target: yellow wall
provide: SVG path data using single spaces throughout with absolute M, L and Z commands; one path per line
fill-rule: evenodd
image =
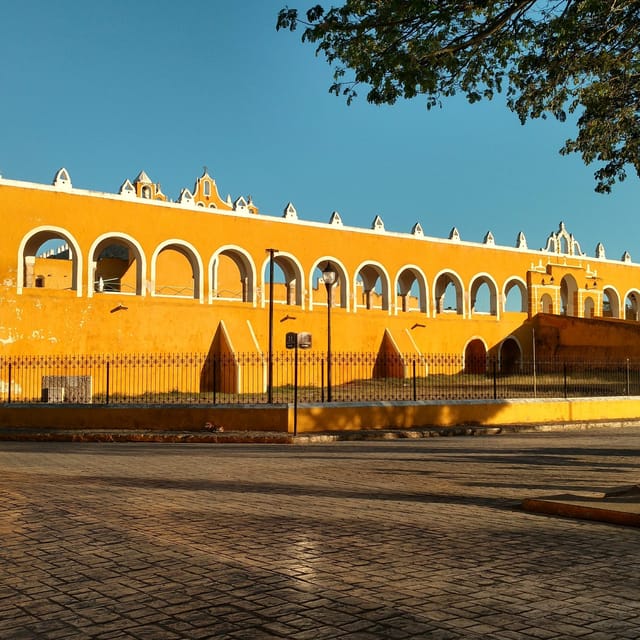
M 561 312 L 562 280 L 570 277 L 576 288 L 570 292 L 570 315 L 583 316 L 586 298 L 591 298 L 595 317 L 603 316 L 603 290 L 617 291 L 618 316 L 624 316 L 624 299 L 630 291 L 640 299 L 640 270 L 636 264 L 599 258 L 404 234 L 301 221 L 294 216 L 278 218 L 256 214 L 255 206 L 236 211 L 219 197 L 214 183 L 210 193 L 216 208 L 89 192 L 68 187 L 45 186 L 0 179 L 0 210 L 7 223 L 0 238 L 0 354 L 21 354 L 181 351 L 209 352 L 217 331 L 224 322 L 232 350 L 266 352 L 268 340 L 268 248 L 277 248 L 276 261 L 290 284 L 275 283 L 274 347 L 281 350 L 287 331 L 311 332 L 314 350 L 326 350 L 327 314 L 325 285 L 316 286 L 319 272 L 329 260 L 340 272 L 332 310 L 332 346 L 335 351 L 370 352 L 380 349 L 385 337 L 401 353 L 445 352 L 462 354 L 471 339 L 481 339 L 487 350 L 497 353 L 504 339 L 515 335 L 524 358 L 531 354 L 532 332 L 528 320 L 541 310 L 543 296 L 548 295 L 555 314 Z M 72 260 L 35 258 L 34 265 L 26 266 L 42 241 L 62 238 L 71 246 Z M 461 307 L 456 311 L 438 311 L 443 272 L 459 282 Z M 474 283 L 485 280 L 495 291 L 490 313 L 473 312 Z M 505 285 L 517 281 L 524 284 L 525 311 L 504 311 Z M 405 312 L 397 288 L 412 270 L 422 280 L 427 295 L 416 298 L 415 288 L 409 291 Z M 363 288 L 356 277 L 359 272 L 365 282 L 374 271 L 387 281 L 385 296 L 379 284 L 370 292 L 371 309 L 365 308 Z M 129 247 L 129 263 L 110 258 L 98 261 L 99 251 L 112 241 Z M 121 277 L 121 292 L 96 291 L 96 273 Z M 27 285 L 27 269 L 46 274 L 45 289 Z M 201 198 L 203 176 L 197 186 Z
M 524 400 L 520 401 L 470 401 L 447 404 L 443 403 L 414 404 L 404 403 L 352 404 L 305 406 L 298 408 L 297 434 L 331 431 L 469 426 L 515 426 L 519 427 L 566 424 L 592 424 L 598 422 L 634 423 L 640 420 L 640 410 L 636 398 L 621 398 Z M 0 407 L 0 423 L 18 428 L 32 428 L 49 429 L 51 424 L 62 425 L 67 429 L 146 429 L 159 431 L 204 430 L 207 422 L 223 426 L 226 431 L 274 431 L 294 433 L 294 410 L 292 405 L 264 405 L 257 407 L 188 407 L 136 408 L 95 406 L 87 407 L 72 407 L 61 405 L 19 407 L 5 405 Z
M 391 403 L 343 405 L 339 407 L 328 405 L 306 408 L 298 413 L 298 433 L 310 432 L 392 428 L 447 427 L 462 425 L 495 426 L 556 424 L 607 421 L 636 421 L 640 419 L 640 406 L 635 398 L 620 398 L 515 400 L 493 401 L 462 401 L 454 403 L 424 403 L 412 404 Z

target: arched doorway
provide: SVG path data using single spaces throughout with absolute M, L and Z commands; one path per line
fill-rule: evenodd
M 522 364 L 522 354 L 520 346 L 514 338 L 508 338 L 501 343 L 499 355 L 500 359 L 500 371 L 504 374 L 512 374 L 520 371 Z
M 479 339 L 473 339 L 466 346 L 464 354 L 464 372 L 468 374 L 484 374 L 486 371 L 486 348 L 484 342 Z

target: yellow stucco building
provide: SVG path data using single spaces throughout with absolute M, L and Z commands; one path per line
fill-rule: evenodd
M 173 203 L 143 171 L 112 194 L 74 188 L 68 171 L 60 169 L 49 186 L 0 178 L 0 214 L 4 223 L 0 241 L 0 341 L 2 355 L 97 353 L 209 352 L 220 348 L 232 353 L 266 353 L 268 345 L 269 273 L 270 249 L 274 249 L 273 346 L 284 351 L 286 332 L 309 332 L 312 336 L 312 350 L 324 351 L 327 346 L 327 293 L 320 276 L 329 264 L 337 276 L 332 292 L 332 348 L 337 352 L 455 353 L 463 356 L 492 354 L 503 364 L 531 356 L 535 318 L 538 314 L 638 322 L 640 306 L 640 269 L 627 254 L 616 260 L 607 258 L 602 244 L 588 257 L 563 224 L 549 236 L 543 250 L 530 249 L 522 233 L 510 247 L 496 245 L 489 231 L 482 242 L 465 242 L 454 227 L 447 239 L 428 238 L 418 222 L 408 233 L 388 232 L 378 216 L 368 230 L 346 226 L 336 211 L 325 224 L 300 220 L 293 204 L 288 204 L 280 218 L 262 214 L 249 197 L 221 198 L 215 181 L 205 170 L 192 191 L 184 189 Z

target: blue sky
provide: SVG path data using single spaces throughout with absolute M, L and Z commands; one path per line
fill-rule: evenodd
M 446 237 L 455 225 L 464 240 L 480 242 L 490 229 L 500 245 L 514 246 L 518 231 L 523 230 L 530 248 L 542 247 L 562 219 L 589 256 L 602 241 L 609 259 L 619 259 L 626 249 L 640 263 L 640 220 L 636 214 L 640 193 L 640 182 L 634 173 L 608 197 L 593 192 L 595 166 L 585 167 L 578 156 L 562 157 L 557 152 L 574 128 L 548 120 L 522 126 L 501 99 L 469 106 L 462 97 L 445 102 L 443 110 L 426 111 L 424 98 L 380 108 L 365 103 L 366 88 L 351 106 L 328 93 L 332 72 L 323 59 L 315 57 L 312 45 L 300 43 L 300 33 L 275 32 L 276 15 L 287 0 L 157 0 L 90 2 L 83 0 L 4 2 L 0 33 L 0 133 L 0 172 L 5 178 L 50 183 L 58 167 L 67 167 L 75 187 L 112 192 L 143 169 L 175 200 L 183 186 L 190 188 L 206 164 L 223 196 L 251 195 L 263 214 L 279 216 L 290 200 L 302 219 L 327 222 L 332 211 L 339 211 L 346 225 L 369 228 L 376 214 L 381 216 L 388 231 L 408 232 L 418 220 L 427 236 Z M 289 6 L 305 9 L 314 2 L 289 1 Z

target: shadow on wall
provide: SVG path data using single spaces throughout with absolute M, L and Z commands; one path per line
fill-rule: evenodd
M 298 419 L 298 433 L 309 432 L 392 429 L 416 429 L 434 427 L 450 427 L 464 425 L 475 426 L 496 424 L 496 418 L 506 407 L 506 402 L 480 402 L 460 402 L 455 404 L 398 402 L 394 403 L 345 403 L 317 406 L 307 406 L 300 411 Z

